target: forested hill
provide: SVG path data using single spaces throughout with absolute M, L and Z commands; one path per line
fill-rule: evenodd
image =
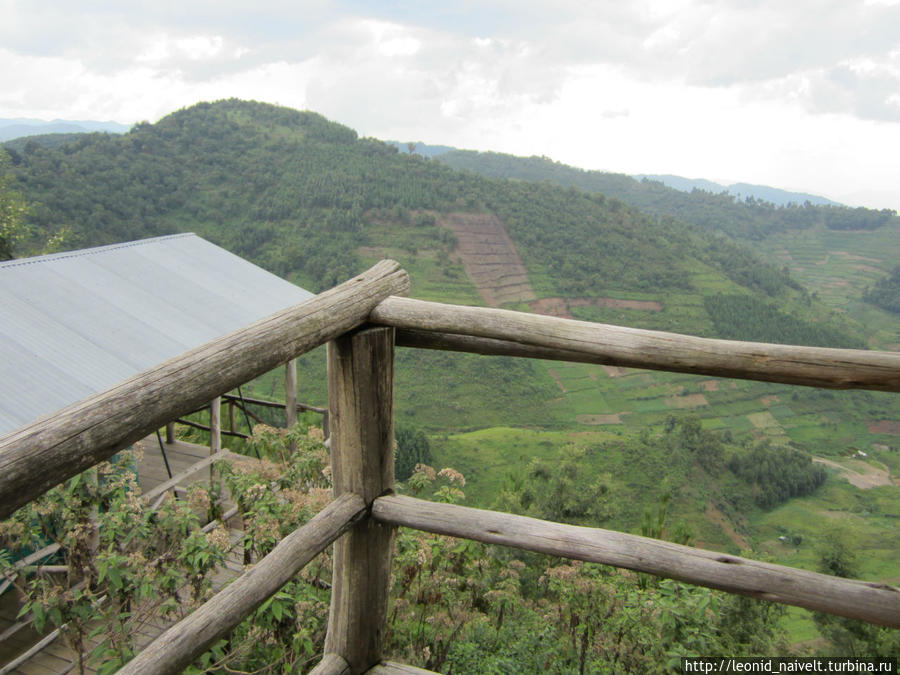
M 893 210 L 814 205 L 809 203 L 781 206 L 751 198 L 743 200 L 724 191 L 716 193 L 704 190 L 685 192 L 668 187 L 659 181 L 647 179 L 639 180 L 624 174 L 584 170 L 565 165 L 543 157 L 518 157 L 507 154 L 456 150 L 442 154 L 438 159 L 455 168 L 470 170 L 486 176 L 532 181 L 547 181 L 617 198 L 647 213 L 670 216 L 687 223 L 691 223 L 712 231 L 725 233 L 740 239 L 757 240 L 769 235 L 819 224 L 835 230 L 869 230 L 881 227 L 897 216 Z
M 361 250 L 383 244 L 384 229 L 414 260 L 421 249 L 435 250 L 448 278 L 452 277 L 454 234 L 440 224 L 451 213 L 490 214 L 498 218 L 512 239 L 540 297 L 600 297 L 612 291 L 662 294 L 675 290 L 705 296 L 714 292 L 744 296 L 767 317 L 772 313 L 768 301 L 804 298 L 804 291 L 782 270 L 764 263 L 750 251 L 722 237 L 712 237 L 668 218 L 647 215 L 612 197 L 554 185 L 484 177 L 415 155 L 374 139 L 359 138 L 353 130 L 315 114 L 264 104 L 230 100 L 183 109 L 153 124 L 141 123 L 125 135 L 79 134 L 71 143 L 46 148 L 33 141 L 10 153 L 21 190 L 31 204 L 32 248 L 52 234 L 69 227 L 68 249 L 183 231 L 193 231 L 275 272 L 320 291 L 362 270 Z M 833 330 L 810 314 L 817 329 L 800 333 L 809 344 L 861 346 L 859 339 Z M 684 331 L 716 334 L 714 316 L 696 325 L 678 324 Z M 748 339 L 779 340 L 776 332 L 744 336 Z M 760 324 L 746 316 L 748 326 Z

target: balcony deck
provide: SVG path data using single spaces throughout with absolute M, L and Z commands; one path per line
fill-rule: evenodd
M 60 675 L 78 670 L 77 656 L 62 637 L 58 637 L 15 668 L 9 669 L 5 666 L 37 644 L 51 631 L 47 628 L 44 636 L 37 633 L 30 624 L 15 628 L 23 623 L 16 618 L 21 606 L 16 590 L 11 588 L 0 595 L 0 639 L 0 660 L 0 675 Z M 189 474 L 191 467 L 210 457 L 210 449 L 206 446 L 180 441 L 166 444 L 163 436 L 163 443 L 169 466 L 178 486 L 188 488 L 192 483 L 210 481 L 210 472 L 206 467 Z M 165 492 L 164 484 L 171 483 L 156 435 L 151 435 L 139 441 L 143 452 L 138 468 L 139 482 L 143 494 Z M 229 525 L 234 547 L 226 563 L 213 577 L 213 588 L 216 592 L 241 573 L 243 566 L 242 553 L 238 544 L 243 534 L 234 519 Z M 138 649 L 144 647 L 175 622 L 155 618 L 143 624 L 139 630 Z M 95 640 L 87 646 L 88 654 L 99 641 Z M 84 672 L 94 674 L 95 669 L 87 667 Z M 233 505 L 229 502 L 223 508 L 227 510 Z

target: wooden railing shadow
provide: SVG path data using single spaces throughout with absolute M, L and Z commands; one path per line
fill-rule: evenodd
M 330 544 L 335 543 L 332 594 L 324 656 L 314 673 L 422 673 L 420 669 L 382 662 L 393 533 L 400 526 L 626 568 L 766 600 L 799 606 L 896 628 L 900 626 L 900 589 L 880 584 L 839 578 L 613 531 L 559 524 L 510 514 L 429 502 L 393 494 L 393 357 L 395 345 L 626 366 L 842 389 L 853 388 L 900 392 L 900 354 L 727 341 L 618 327 L 488 308 L 462 307 L 407 299 L 409 277 L 394 261 L 382 261 L 361 275 L 311 299 L 190 352 L 0 439 L 0 518 L 163 425 L 263 373 L 322 344 L 328 344 L 329 402 L 334 501 L 314 518 L 281 541 L 271 553 L 193 613 L 158 638 L 119 672 L 128 673 L 176 673 L 223 637 Z

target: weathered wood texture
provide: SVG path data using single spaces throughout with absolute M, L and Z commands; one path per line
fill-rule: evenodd
M 351 330 L 365 321 L 372 307 L 389 295 L 408 292 L 409 276 L 394 261 L 382 261 L 361 275 L 293 307 L 277 313 L 124 381 L 119 385 L 26 426 L 0 439 L 0 519 L 8 517 L 13 511 L 59 483 L 92 466 L 176 418 L 208 403 L 211 399 Z
M 203 469 L 219 461 L 225 460 L 246 459 L 246 457 L 226 450 L 222 450 L 217 453 L 195 463 L 184 470 L 173 475 L 172 478 L 160 484 L 143 494 L 143 498 L 148 502 L 165 492 L 177 486 L 191 476 L 199 472 Z
M 298 416 L 297 409 L 297 377 L 296 360 L 292 359 L 285 364 L 285 405 L 286 427 L 290 429 L 297 423 Z
M 366 505 L 359 495 L 343 494 L 330 504 L 306 524 L 283 539 L 272 552 L 193 613 L 169 629 L 119 671 L 124 674 L 179 673 L 213 643 L 231 630 L 296 574 L 317 555 L 366 514 Z
M 408 665 L 387 661 L 377 665 L 366 672 L 366 675 L 435 675 L 434 671 L 431 671 Z
M 200 430 L 210 432 L 212 431 L 212 427 L 186 419 L 178 419 L 178 424 L 179 424 Z M 248 438 L 251 437 L 247 434 L 239 432 L 235 432 L 227 429 L 223 429 L 220 427 L 219 432 L 220 438 L 223 434 L 225 436 L 241 438 Z
M 271 401 L 245 396 L 237 396 L 230 394 L 226 394 L 221 398 L 230 403 L 242 404 L 240 403 L 252 404 L 277 409 L 284 409 L 286 405 L 275 401 Z M 327 413 L 327 409 L 310 405 L 302 402 L 297 402 L 296 407 L 298 411 L 309 411 L 323 414 Z
M 516 515 L 424 501 L 402 496 L 386 496 L 375 500 L 371 515 L 382 522 L 410 527 L 436 533 L 518 548 L 574 559 L 611 565 L 770 601 L 780 602 L 896 628 L 900 627 L 900 589 L 882 584 L 845 579 L 613 531 L 560 524 Z
M 401 328 L 397 344 L 489 354 L 521 356 L 730 377 L 839 389 L 853 388 L 900 392 L 900 353 L 783 345 L 711 339 L 665 332 L 630 328 L 482 307 L 468 307 L 392 297 L 379 304 L 371 313 L 371 322 Z
M 333 481 L 336 496 L 349 492 L 361 495 L 367 504 L 394 487 L 393 426 L 393 357 L 394 329 L 379 327 L 342 336 L 328 345 L 329 398 L 332 428 L 331 445 Z M 354 673 L 361 673 L 380 661 L 384 636 L 389 589 L 392 540 L 394 528 L 368 518 L 335 544 L 333 584 L 325 651 L 339 654 L 349 663 Z
M 311 672 L 309 675 L 351 675 L 352 671 L 348 663 L 340 655 L 333 653 L 327 653 Z
M 222 433 L 221 424 L 221 397 L 215 397 L 210 404 L 210 449 L 211 453 L 217 453 L 222 450 L 221 437 Z

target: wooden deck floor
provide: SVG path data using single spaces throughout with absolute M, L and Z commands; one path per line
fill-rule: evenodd
M 198 481 L 210 481 L 210 470 L 205 467 L 191 475 L 185 475 L 188 469 L 195 464 L 211 457 L 209 447 L 178 441 L 171 444 L 163 443 L 168 463 L 175 480 L 169 479 L 157 438 L 153 435 L 141 440 L 143 455 L 138 467 L 139 481 L 143 494 L 165 492 L 167 484 L 174 483 L 185 488 Z M 19 629 L 12 635 L 0 643 L 0 675 L 58 675 L 77 671 L 77 657 L 61 637 L 55 640 L 19 666 L 9 670 L 4 666 L 39 642 L 43 638 L 29 625 Z M 21 606 L 13 588 L 0 596 L 0 635 L 18 623 L 16 616 Z M 224 569 L 219 570 L 213 577 L 213 588 L 217 591 L 242 572 L 242 553 L 233 549 Z M 172 624 L 159 619 L 155 619 L 145 624 L 139 629 L 138 646 L 142 648 Z M 232 530 L 232 541 L 238 542 L 243 534 L 238 530 Z M 85 672 L 96 673 L 95 669 L 87 668 Z M 95 646 L 95 642 L 88 647 L 88 653 Z
M 157 438 L 154 434 L 143 439 L 140 443 L 143 454 L 138 470 L 140 486 L 144 495 L 152 491 L 169 478 Z M 205 446 L 176 440 L 170 444 L 163 441 L 163 445 L 170 469 L 173 475 L 185 472 L 190 467 L 200 461 L 210 457 L 210 448 Z M 208 469 L 186 478 L 177 484 L 186 487 L 195 482 L 209 479 Z

